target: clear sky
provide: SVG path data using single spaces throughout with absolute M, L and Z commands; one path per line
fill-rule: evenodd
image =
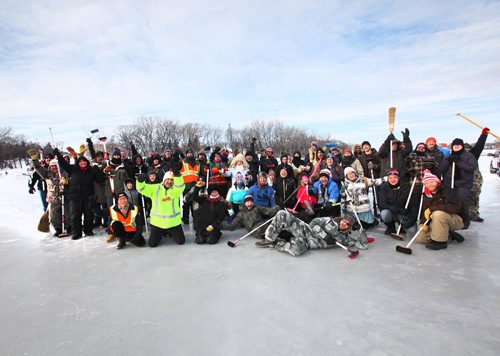
M 50 141 L 48 126 L 53 128 L 56 140 L 75 145 L 84 141 L 85 131 L 96 128 L 110 136 L 116 126 L 133 123 L 140 115 L 161 115 L 182 122 L 205 122 L 225 128 L 229 122 L 235 129 L 252 120 L 278 119 L 289 125 L 308 128 L 319 136 L 329 135 L 347 142 L 360 142 L 366 139 L 378 146 L 387 135 L 387 108 L 397 106 L 395 134 L 408 126 L 415 144 L 431 135 L 445 143 L 459 136 L 473 143 L 481 131 L 455 115 L 458 111 L 500 133 L 500 3 L 496 1 L 469 0 L 441 1 L 309 1 L 305 0 L 245 1 L 235 0 L 131 1 L 55 0 L 37 1 L 3 0 L 0 4 L 0 126 L 11 126 L 15 132 L 44 143 Z

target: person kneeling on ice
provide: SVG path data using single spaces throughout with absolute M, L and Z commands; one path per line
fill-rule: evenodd
M 109 210 L 111 221 L 112 221 L 109 228 L 110 232 L 110 235 L 107 240 L 111 241 L 112 237 L 116 237 L 119 241 L 116 249 L 121 249 L 125 247 L 127 241 L 132 243 L 137 246 L 141 247 L 145 245 L 145 239 L 137 228 L 138 226 L 143 225 L 142 217 L 139 213 L 138 206 L 130 203 L 125 192 L 118 193 L 117 204 L 112 206 Z
M 419 201 L 414 190 L 409 201 L 408 210 L 405 206 L 408 199 L 408 196 L 411 190 L 411 186 L 401 181 L 398 170 L 391 170 L 388 175 L 387 181 L 381 184 L 378 202 L 381 218 L 384 223 L 387 227 L 385 234 L 389 235 L 395 233 L 396 233 L 396 222 L 402 224 L 400 232 L 403 233 L 415 224 L 418 213 L 418 205 Z
M 217 186 L 213 185 L 208 188 L 208 196 L 204 194 L 200 194 L 200 189 L 206 185 L 204 181 L 199 180 L 196 184 L 194 194 L 194 200 L 199 204 L 196 214 L 198 215 L 194 222 L 193 226 L 196 232 L 195 242 L 198 244 L 213 244 L 217 243 L 222 235 L 221 228 L 222 221 L 225 219 L 227 213 L 225 200 L 221 197 Z
M 462 210 L 463 203 L 461 198 L 457 191 L 441 184 L 441 180 L 427 169 L 424 174 L 423 181 L 425 187 L 423 199 L 422 214 L 420 218 L 420 223 L 423 224 L 427 219 L 431 219 L 429 224 L 423 227 L 421 232 L 415 240 L 419 243 L 425 243 L 427 248 L 434 250 L 439 250 L 447 248 L 447 240 L 454 240 L 460 243 L 464 241 L 464 237 L 456 232 L 464 227 L 463 217 L 460 215 Z
M 367 249 L 367 242 L 359 240 L 351 236 L 350 233 L 354 224 L 354 220 L 351 216 L 337 217 L 329 217 L 315 218 L 308 224 L 289 213 L 285 211 L 279 211 L 273 219 L 265 232 L 265 239 L 255 244 L 259 247 L 274 247 L 277 251 L 286 252 L 294 256 L 299 256 L 309 249 L 325 249 L 335 247 L 337 242 L 347 247 L 352 251 L 356 251 L 359 249 Z M 284 230 L 288 231 L 291 235 L 290 241 L 288 242 L 279 238 L 280 233 Z
M 165 172 L 162 183 L 156 184 L 146 184 L 146 175 L 142 173 L 138 175 L 136 187 L 139 193 L 152 199 L 152 204 L 150 218 L 151 230 L 148 245 L 151 247 L 157 247 L 164 236 L 168 235 L 174 238 L 177 244 L 181 245 L 185 243 L 185 236 L 182 227 L 182 212 L 180 206 L 180 199 L 185 187 L 183 179 L 180 175 L 176 164 L 176 175 L 171 171 Z

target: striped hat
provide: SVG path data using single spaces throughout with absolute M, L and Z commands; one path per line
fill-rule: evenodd
M 439 184 L 441 184 L 441 180 L 435 175 L 430 172 L 429 170 L 425 170 L 424 173 L 424 175 L 422 179 L 422 181 L 425 185 L 427 182 L 431 182 L 434 181 L 438 183 Z

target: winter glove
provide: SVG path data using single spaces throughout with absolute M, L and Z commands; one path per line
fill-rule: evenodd
M 252 137 L 251 141 L 253 142 L 251 143 L 255 143 L 257 140 L 257 138 L 256 137 Z
M 405 128 L 405 131 L 401 131 L 402 135 L 403 135 L 403 139 L 404 141 L 409 140 L 409 138 L 410 132 L 408 128 Z
M 431 212 L 429 208 L 427 208 L 424 212 L 424 216 L 427 221 L 430 217 L 432 212 Z
M 89 146 L 92 145 L 93 145 L 91 138 L 86 138 L 86 141 Z
M 144 173 L 139 173 L 137 176 L 137 181 L 143 183 L 141 182 L 145 182 L 147 177 L 148 176 Z
M 86 144 L 81 144 L 79 147 L 79 153 L 80 155 L 84 155 L 84 154 L 87 150 L 86 146 L 84 145 Z
M 449 159 L 450 163 L 457 163 L 460 159 L 460 157 L 461 156 L 452 154 L 448 156 L 448 161 Z
M 372 161 L 368 162 L 367 167 L 369 170 L 373 170 L 374 168 L 374 166 L 372 162 L 370 162 Z
M 69 182 L 67 178 L 65 177 L 61 177 L 60 182 L 62 183 L 60 184 L 67 185 L 68 185 Z
M 486 127 L 484 127 L 482 131 L 481 135 L 488 135 L 490 131 L 490 129 Z
M 419 228 L 422 228 L 421 232 L 426 233 L 430 230 L 429 229 L 428 225 L 425 225 L 421 224 L 420 223 Z
M 59 148 L 54 148 L 53 151 L 54 156 L 59 156 L 60 154 L 59 150 L 57 149 Z
M 396 140 L 396 138 L 392 132 L 391 134 L 389 134 L 386 140 L 387 141 Z
M 66 148 L 70 154 L 72 158 L 73 157 L 75 159 L 77 158 L 77 154 L 73 148 L 69 146 L 67 147 Z
M 27 152 L 30 157 L 33 161 L 36 161 L 40 159 L 40 154 L 38 150 L 32 148 L 28 150 L 27 151 Z
M 207 233 L 208 232 L 212 232 L 214 229 L 212 225 L 208 225 L 206 228 Z
M 179 150 L 176 150 L 172 156 L 172 159 L 175 161 L 180 161 L 181 153 Z
M 29 194 L 34 194 L 35 192 L 35 190 L 33 186 L 32 185 L 28 185 L 29 187 Z
M 215 147 L 214 152 L 218 152 L 221 151 L 221 147 L 217 147 L 219 146 Z
M 112 171 L 112 167 L 109 165 L 108 165 L 102 170 L 106 173 L 110 173 Z

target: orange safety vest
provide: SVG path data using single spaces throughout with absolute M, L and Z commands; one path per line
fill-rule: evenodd
M 196 164 L 192 166 L 188 163 L 184 161 L 183 162 L 180 172 L 185 184 L 193 182 L 196 182 L 198 179 L 198 167 Z
M 126 232 L 135 232 L 136 230 L 136 224 L 135 220 L 138 213 L 138 207 L 136 206 L 128 212 L 127 216 L 124 216 L 119 212 L 114 209 L 114 205 L 109 209 L 110 211 L 110 216 L 113 222 L 114 221 L 121 221 L 124 226 Z

